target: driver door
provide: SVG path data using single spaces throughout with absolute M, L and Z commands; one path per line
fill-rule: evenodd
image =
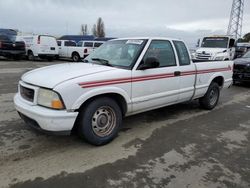
M 152 40 L 150 45 L 147 51 L 144 56 L 142 63 L 148 58 L 151 57 L 157 58 L 160 64 L 159 67 L 143 70 L 133 70 L 132 75 L 132 95 L 133 111 L 134 113 L 147 110 L 152 109 L 170 104 L 173 104 L 177 102 L 179 97 L 179 90 L 180 80 L 176 58 L 176 56 L 171 42 L 166 40 Z

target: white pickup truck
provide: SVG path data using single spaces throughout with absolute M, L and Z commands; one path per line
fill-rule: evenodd
M 58 133 L 69 133 L 73 130 L 77 130 L 80 136 L 84 138 L 90 143 L 96 145 L 103 145 L 115 138 L 122 124 L 123 117 L 178 103 L 195 99 L 199 99 L 201 106 L 206 109 L 211 110 L 216 106 L 219 99 L 221 89 L 230 87 L 232 80 L 232 61 L 206 62 L 194 64 L 190 59 L 190 55 L 183 41 L 175 39 L 161 38 L 129 38 L 127 39 L 118 39 L 112 40 L 104 44 L 85 59 L 83 63 L 67 63 L 40 68 L 29 72 L 23 75 L 19 83 L 18 93 L 14 97 L 15 106 L 21 117 L 30 125 L 40 130 Z
M 57 40 L 57 42 L 59 49 L 59 57 L 64 58 L 68 58 L 72 59 L 73 62 L 78 62 L 82 59 L 86 58 L 89 54 L 104 43 L 103 41 L 79 41 L 76 45 L 76 42 L 69 40 Z
M 77 46 L 76 42 L 69 40 L 57 40 L 57 44 L 59 48 L 59 57 L 62 58 L 67 58 L 72 59 L 73 62 L 78 62 L 82 59 L 84 58 L 84 48 L 78 47 Z

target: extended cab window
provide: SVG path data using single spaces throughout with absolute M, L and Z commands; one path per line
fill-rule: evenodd
M 180 41 L 174 41 L 174 44 L 178 55 L 179 63 L 181 66 L 186 65 L 190 65 L 190 59 L 188 51 L 184 43 Z
M 159 62 L 160 63 L 160 67 L 176 66 L 176 61 L 175 56 L 172 45 L 171 44 L 169 41 L 161 40 L 153 40 L 150 45 L 144 57 L 143 61 L 145 62 L 146 58 L 152 57 L 156 58 Z
M 91 42 L 85 42 L 84 45 L 84 47 L 93 47 L 93 43 Z

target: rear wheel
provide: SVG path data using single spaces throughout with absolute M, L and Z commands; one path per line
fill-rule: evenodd
M 97 146 L 106 144 L 113 140 L 117 135 L 120 127 L 122 123 L 122 113 L 120 108 L 116 102 L 112 99 L 107 97 L 103 97 L 95 99 L 91 102 L 81 111 L 79 115 L 78 126 L 78 132 L 79 136 L 85 139 L 89 143 Z
M 212 82 L 209 87 L 207 91 L 207 92 L 204 97 L 200 98 L 199 100 L 201 107 L 208 110 L 212 110 L 217 104 L 219 99 L 220 93 L 220 88 L 218 84 L 214 82 Z
M 54 57 L 49 57 L 46 59 L 50 62 L 54 60 Z
M 28 54 L 28 59 L 29 61 L 33 61 L 35 59 L 34 55 L 32 51 L 29 51 Z
M 79 62 L 80 61 L 80 57 L 78 53 L 76 53 L 76 52 L 72 54 L 72 58 L 73 62 Z

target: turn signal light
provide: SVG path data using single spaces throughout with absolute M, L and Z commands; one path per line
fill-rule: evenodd
M 50 102 L 52 103 L 51 104 L 52 108 L 57 109 L 63 109 L 64 107 L 63 103 L 59 100 L 54 100 Z

